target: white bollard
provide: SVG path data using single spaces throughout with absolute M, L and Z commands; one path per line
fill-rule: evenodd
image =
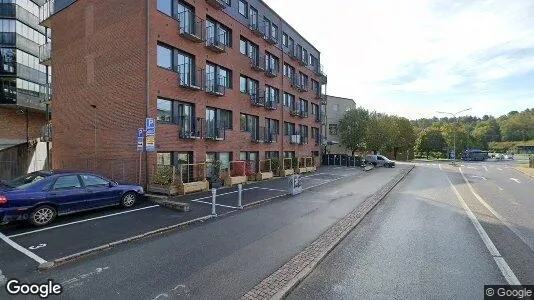
M 217 190 L 214 188 L 212 188 L 212 210 L 211 214 L 214 216 L 217 216 L 216 211 L 216 194 Z
M 242 184 L 238 184 L 238 207 L 241 209 L 243 209 L 242 202 L 242 192 L 243 188 Z

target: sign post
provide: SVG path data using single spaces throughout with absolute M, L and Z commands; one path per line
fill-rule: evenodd
M 137 151 L 139 154 L 139 165 L 138 182 L 139 186 L 141 183 L 142 161 L 142 155 L 144 148 L 144 130 L 143 128 L 139 128 L 137 131 Z
M 154 152 L 155 150 L 155 140 L 156 128 L 155 119 L 153 118 L 146 118 L 145 131 L 146 135 L 146 139 L 145 148 L 146 152 Z

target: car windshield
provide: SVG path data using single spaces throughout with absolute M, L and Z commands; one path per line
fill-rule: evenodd
M 45 174 L 39 173 L 30 173 L 14 179 L 10 181 L 6 182 L 6 185 L 13 188 L 20 189 L 24 189 L 34 184 L 47 177 Z

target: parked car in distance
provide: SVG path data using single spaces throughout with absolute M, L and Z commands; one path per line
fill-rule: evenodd
M 391 160 L 384 156 L 380 155 L 368 155 L 365 157 L 365 161 L 367 164 L 371 164 L 375 166 L 380 166 L 389 167 L 391 168 L 395 166 L 395 162 Z
M 0 224 L 18 220 L 28 220 L 33 226 L 42 226 L 50 224 L 59 215 L 63 215 L 110 206 L 120 205 L 124 207 L 132 207 L 144 192 L 143 188 L 137 185 L 119 184 L 96 174 L 59 170 L 41 171 L 33 172 L 7 182 L 0 183 Z

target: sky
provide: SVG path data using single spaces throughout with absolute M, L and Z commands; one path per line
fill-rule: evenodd
M 321 61 L 328 76 L 327 94 L 337 96 L 351 98 L 359 105 L 373 111 L 399 115 L 412 119 L 423 117 L 443 116 L 435 111 L 457 112 L 464 109 L 471 108 L 466 114 L 475 116 L 492 115 L 497 117 L 513 110 L 521 111 L 527 108 L 534 108 L 534 0 L 331 0 L 327 1 L 309 0 L 263 0 L 321 52 Z

